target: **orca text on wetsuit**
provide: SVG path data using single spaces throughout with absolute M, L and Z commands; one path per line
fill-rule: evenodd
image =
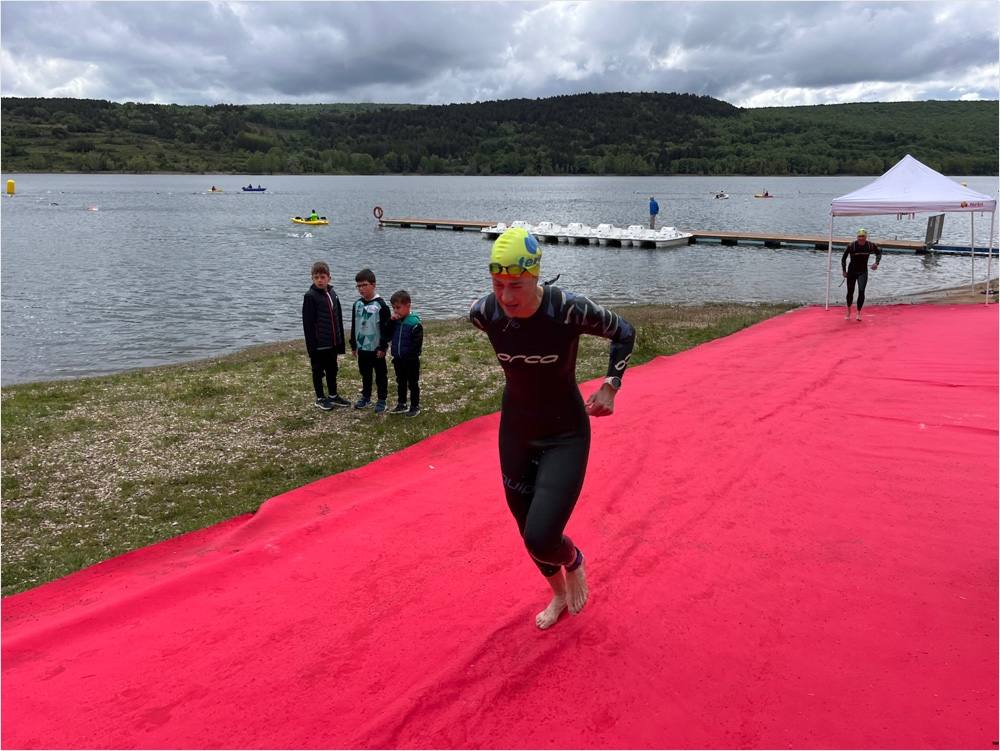
M 612 340 L 607 375 L 622 377 L 634 346 L 635 330 L 626 320 L 581 296 L 547 284 L 537 311 L 527 319 L 506 317 L 493 292 L 477 301 L 470 311 L 470 321 L 487 334 L 505 373 L 506 383 L 502 401 L 499 443 L 502 478 L 508 505 L 516 520 L 527 550 L 544 576 L 553 577 L 562 565 L 572 570 L 583 560 L 580 552 L 563 532 L 582 488 L 589 453 L 590 429 L 588 416 L 574 375 L 580 334 L 591 334 Z
M 857 310 L 861 310 L 865 301 L 865 290 L 868 279 L 868 259 L 873 252 L 876 256 L 876 266 L 881 262 L 881 249 L 875 244 L 867 240 L 862 244 L 856 241 L 849 243 L 842 256 L 842 268 L 847 280 L 847 294 L 846 303 L 849 308 L 852 304 L 854 295 L 855 283 L 858 288 L 858 295 Z M 850 257 L 850 265 L 846 264 Z

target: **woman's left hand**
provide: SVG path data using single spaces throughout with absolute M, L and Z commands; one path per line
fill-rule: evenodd
M 605 382 L 598 391 L 594 392 L 588 399 L 586 403 L 586 410 L 588 415 L 595 417 L 607 416 L 613 414 L 614 410 L 614 401 L 617 391 Z

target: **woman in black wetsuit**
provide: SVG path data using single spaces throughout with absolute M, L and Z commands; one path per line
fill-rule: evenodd
M 588 415 L 596 417 L 613 414 L 614 400 L 634 345 L 634 327 L 616 315 L 586 298 L 550 285 L 538 285 L 541 251 L 535 238 L 521 228 L 512 228 L 503 233 L 493 245 L 490 267 L 494 292 L 476 301 L 469 314 L 472 324 L 487 333 L 507 379 L 502 401 L 499 444 L 502 479 L 508 503 L 529 554 L 554 591 L 551 603 L 535 617 L 537 627 L 544 629 L 554 625 L 565 608 L 575 615 L 583 608 L 588 596 L 582 553 L 563 532 L 583 486 L 589 452 L 590 430 Z M 574 375 L 580 334 L 598 335 L 612 341 L 606 381 L 584 404 Z
M 851 319 L 851 309 L 856 284 L 858 291 L 856 320 L 862 321 L 862 311 L 865 301 L 865 291 L 868 279 L 868 259 L 873 252 L 876 256 L 876 260 L 870 269 L 877 270 L 882 254 L 880 248 L 875 244 L 868 241 L 867 230 L 860 228 L 857 233 L 857 239 L 847 246 L 842 257 L 842 273 L 847 282 L 847 295 L 846 299 L 847 309 L 845 319 Z M 848 258 L 850 262 L 848 267 Z

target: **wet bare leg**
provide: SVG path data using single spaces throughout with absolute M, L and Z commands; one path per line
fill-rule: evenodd
M 585 563 L 581 561 L 581 564 L 572 572 L 567 571 L 565 575 L 566 581 L 566 596 L 567 606 L 571 614 L 576 615 L 582 610 L 587 601 L 589 593 L 585 572 Z
M 856 319 L 857 321 L 861 321 L 862 320 L 862 316 L 861 311 L 859 308 L 857 311 Z
M 561 569 L 557 573 L 547 579 L 553 593 L 553 598 L 545 609 L 538 613 L 536 617 L 536 626 L 540 629 L 547 629 L 556 623 L 563 610 L 567 608 L 567 593 L 566 580 Z
M 847 311 L 845 316 L 845 320 L 849 320 L 851 317 L 851 307 L 853 306 L 848 305 L 847 307 Z

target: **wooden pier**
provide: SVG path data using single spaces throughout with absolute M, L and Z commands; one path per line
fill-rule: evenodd
M 468 229 L 478 231 L 484 228 L 494 226 L 496 222 L 468 220 L 428 219 L 414 218 L 382 218 L 377 220 L 380 226 L 385 226 L 405 228 L 420 227 L 427 229 L 447 228 L 456 231 L 462 231 Z
M 829 236 L 779 234 L 775 233 L 754 233 L 699 230 L 680 230 L 692 234 L 689 244 L 703 243 L 730 246 L 761 246 L 771 248 L 805 248 L 819 250 L 827 250 Z M 378 218 L 379 227 L 446 229 L 457 231 L 473 230 L 477 232 L 484 228 L 495 226 L 497 221 L 461 220 L 405 217 L 407 218 Z M 948 254 L 969 253 L 969 249 L 940 249 L 928 248 L 920 241 L 885 239 L 874 235 L 871 240 L 884 251 L 921 254 L 936 252 Z M 832 238 L 834 247 L 843 249 L 856 238 L 836 236 Z
M 827 250 L 830 239 L 828 236 L 802 235 L 785 235 L 715 231 L 688 230 L 694 235 L 694 241 L 716 242 L 723 245 L 756 244 L 774 248 L 787 247 L 805 247 L 818 250 Z M 890 249 L 921 253 L 927 251 L 924 243 L 917 241 L 883 239 L 876 236 L 871 240 L 883 250 Z M 835 237 L 831 238 L 834 246 L 846 247 L 850 242 L 854 241 L 854 237 Z

